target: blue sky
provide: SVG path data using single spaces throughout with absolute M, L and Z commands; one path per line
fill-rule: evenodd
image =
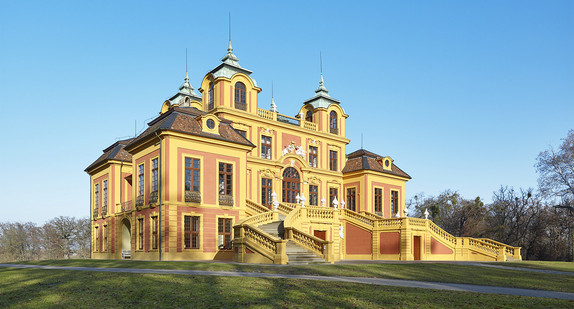
M 0 193 L 2 197 L 0 221 L 30 221 L 41 223 L 57 215 L 89 216 L 89 176 L 82 171 L 100 155 L 102 150 L 118 139 L 133 135 L 135 120 L 139 129 L 158 113 L 164 100 L 176 92 L 185 75 L 185 51 L 187 47 L 190 81 L 197 89 L 203 76 L 217 65 L 226 52 L 228 36 L 228 12 L 232 14 L 232 37 L 234 52 L 263 90 L 259 97 L 260 107 L 269 108 L 272 80 L 274 84 L 275 100 L 281 113 L 295 115 L 303 101 L 313 95 L 319 80 L 319 52 L 323 55 L 324 81 L 332 96 L 340 100 L 347 114 L 348 153 L 359 148 L 362 133 L 365 149 L 394 158 L 397 165 L 414 177 L 407 184 L 407 199 L 415 194 L 436 195 L 449 188 L 468 198 L 479 196 L 488 202 L 501 185 L 526 188 L 537 186 L 534 164 L 539 152 L 557 144 L 574 125 L 574 1 L 345 1 L 221 2 L 169 1 L 160 2 L 132 1 L 5 1 L 0 12 L 0 127 L 3 131 L 0 174 Z

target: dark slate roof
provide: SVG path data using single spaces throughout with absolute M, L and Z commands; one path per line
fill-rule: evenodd
M 127 150 L 129 150 L 143 140 L 159 131 L 166 130 L 178 132 L 220 140 L 255 147 L 251 142 L 241 135 L 231 126 L 231 122 L 221 118 L 219 129 L 220 135 L 204 132 L 201 127 L 201 122 L 196 119 L 199 116 L 208 114 L 193 107 L 175 107 L 148 123 L 149 127 L 126 146 Z
M 347 155 L 347 161 L 342 173 L 348 173 L 361 170 L 370 170 L 393 175 L 410 179 L 412 178 L 397 166 L 393 163 L 391 166 L 391 170 L 385 170 L 381 164 L 376 160 L 383 157 L 364 149 L 360 149 Z
M 134 139 L 127 139 L 125 140 L 121 140 L 116 142 L 107 148 L 103 150 L 104 153 L 94 162 L 89 166 L 85 170 L 86 172 L 99 165 L 109 160 L 127 161 L 131 162 L 133 156 L 124 149 L 126 145 Z

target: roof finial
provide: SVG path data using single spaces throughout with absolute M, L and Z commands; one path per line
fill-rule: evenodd
M 328 93 L 328 90 L 324 87 L 324 83 L 322 71 L 322 54 L 320 51 L 320 84 L 317 90 L 315 91 L 316 93 L 323 92 L 326 94 Z
M 229 33 L 228 32 L 229 37 L 228 52 L 228 53 L 232 53 L 233 49 L 232 50 L 231 37 L 231 14 L 229 11 L 229 21 L 228 19 Z
M 233 50 L 231 42 L 231 14 L 229 11 L 229 41 L 228 46 L 227 53 L 222 59 L 223 62 L 239 67 L 238 61 L 239 59 L 233 54 Z
M 323 85 L 323 81 L 322 66 L 322 52 L 320 52 L 320 74 L 321 76 L 320 85 Z
M 277 113 L 278 112 L 277 107 L 277 106 L 274 101 L 274 84 L 272 79 L 272 92 L 271 109 L 269 109 L 273 112 Z
M 185 61 L 186 67 L 186 74 L 185 81 L 187 82 L 189 81 L 188 72 L 188 58 L 187 49 L 186 47 L 186 52 L 185 56 L 186 62 Z

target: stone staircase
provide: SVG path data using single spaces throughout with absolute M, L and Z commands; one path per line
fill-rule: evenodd
M 294 265 L 301 264 L 311 264 L 328 263 L 322 258 L 321 258 L 312 252 L 298 245 L 292 241 L 288 241 L 286 245 L 286 249 L 288 257 L 288 264 Z M 269 234 L 279 238 L 284 239 L 284 226 L 283 224 L 284 216 L 280 215 L 280 221 L 276 221 L 258 226 L 258 228 Z

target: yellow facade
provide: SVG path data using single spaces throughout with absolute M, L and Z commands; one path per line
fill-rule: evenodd
M 176 260 L 208 260 L 219 259 L 253 263 L 333 262 L 345 259 L 426 260 L 493 260 L 520 259 L 520 250 L 490 240 L 453 237 L 428 220 L 404 217 L 405 184 L 411 177 L 395 165 L 392 158 L 376 155 L 363 149 L 347 154 L 346 114 L 339 101 L 329 95 L 322 78 L 314 96 L 304 102 L 294 117 L 279 113 L 273 103 L 271 109 L 263 109 L 258 100 L 259 88 L 248 70 L 240 66 L 230 46 L 222 62 L 203 78 L 198 95 L 186 78 L 179 92 L 161 105 L 160 114 L 145 131 L 132 139 L 117 142 L 104 150 L 104 154 L 85 170 L 91 177 L 92 257 L 105 259 Z

